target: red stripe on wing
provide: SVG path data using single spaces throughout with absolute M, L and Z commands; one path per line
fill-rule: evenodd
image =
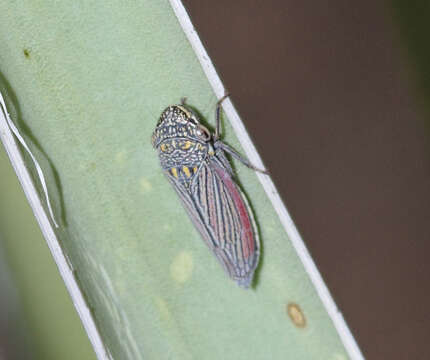
M 217 165 L 218 164 L 213 163 L 212 165 L 218 175 L 228 190 L 231 196 L 238 211 L 242 227 L 241 235 L 241 239 L 244 259 L 248 259 L 255 251 L 255 244 L 254 231 L 252 223 L 250 217 L 248 207 L 245 202 L 240 191 L 228 172 Z

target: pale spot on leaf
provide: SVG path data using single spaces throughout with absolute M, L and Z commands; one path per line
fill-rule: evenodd
M 118 163 L 123 163 L 125 161 L 126 157 L 126 151 L 124 150 L 122 150 L 118 152 L 115 156 L 115 161 Z
M 155 304 L 159 312 L 160 318 L 165 321 L 169 320 L 170 318 L 170 313 L 167 302 L 162 298 L 160 297 L 156 297 L 155 300 Z
M 193 269 L 193 259 L 191 254 L 187 251 L 182 251 L 175 257 L 170 267 L 170 272 L 173 279 L 179 283 L 183 283 L 187 281 L 190 277 L 192 273 Z
M 334 360 L 347 360 L 347 357 L 343 354 L 339 353 L 335 353 L 332 358 Z
M 142 177 L 140 181 L 141 192 L 143 193 L 150 192 L 152 189 L 152 185 L 146 178 Z
M 162 226 L 162 229 L 167 233 L 171 233 L 172 231 L 172 226 L 166 223 L 165 222 Z

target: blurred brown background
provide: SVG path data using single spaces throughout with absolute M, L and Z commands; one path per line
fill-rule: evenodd
M 275 0 L 266 1 L 248 0 L 202 2 L 197 0 L 183 0 L 194 24 L 267 166 L 314 259 L 366 358 L 371 359 L 430 359 L 430 317 L 427 309 L 430 299 L 429 264 L 430 238 L 429 216 L 430 212 L 430 141 L 428 84 L 430 64 L 428 45 L 430 6 L 429 2 L 335 1 L 331 2 Z

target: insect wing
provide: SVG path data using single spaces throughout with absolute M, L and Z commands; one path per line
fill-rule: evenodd
M 239 285 L 246 287 L 250 285 L 254 271 L 258 263 L 259 253 L 259 243 L 256 226 L 250 209 L 242 192 L 232 178 L 230 173 L 224 166 L 221 160 L 213 156 L 202 163 L 191 187 L 187 188 L 178 182 L 167 173 L 169 179 L 179 196 L 193 223 L 209 247 L 213 252 L 231 278 L 237 281 Z
M 192 196 L 188 188 L 187 188 L 170 175 L 169 172 L 165 172 L 168 179 L 177 193 L 192 222 L 203 238 L 211 250 L 216 246 L 215 236 L 211 228 L 207 226 L 202 210 L 199 205 Z
M 225 263 L 229 273 L 241 286 L 248 287 L 252 281 L 254 271 L 258 264 L 260 247 L 257 230 L 253 215 L 244 195 L 232 177 L 230 172 L 220 160 L 225 159 L 224 154 L 218 152 L 217 156 L 211 157 L 208 162 L 208 166 L 203 167 L 199 175 L 198 190 L 196 196 L 200 201 L 201 207 L 205 210 L 206 218 L 214 232 L 217 243 L 216 255 Z M 203 193 L 206 188 L 206 199 Z

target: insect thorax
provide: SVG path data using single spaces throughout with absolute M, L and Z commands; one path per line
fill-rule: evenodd
M 162 168 L 171 175 L 182 183 L 189 184 L 198 170 L 203 161 L 206 159 L 208 151 L 208 144 L 185 138 L 169 138 L 160 143 L 158 148 L 158 152 Z

